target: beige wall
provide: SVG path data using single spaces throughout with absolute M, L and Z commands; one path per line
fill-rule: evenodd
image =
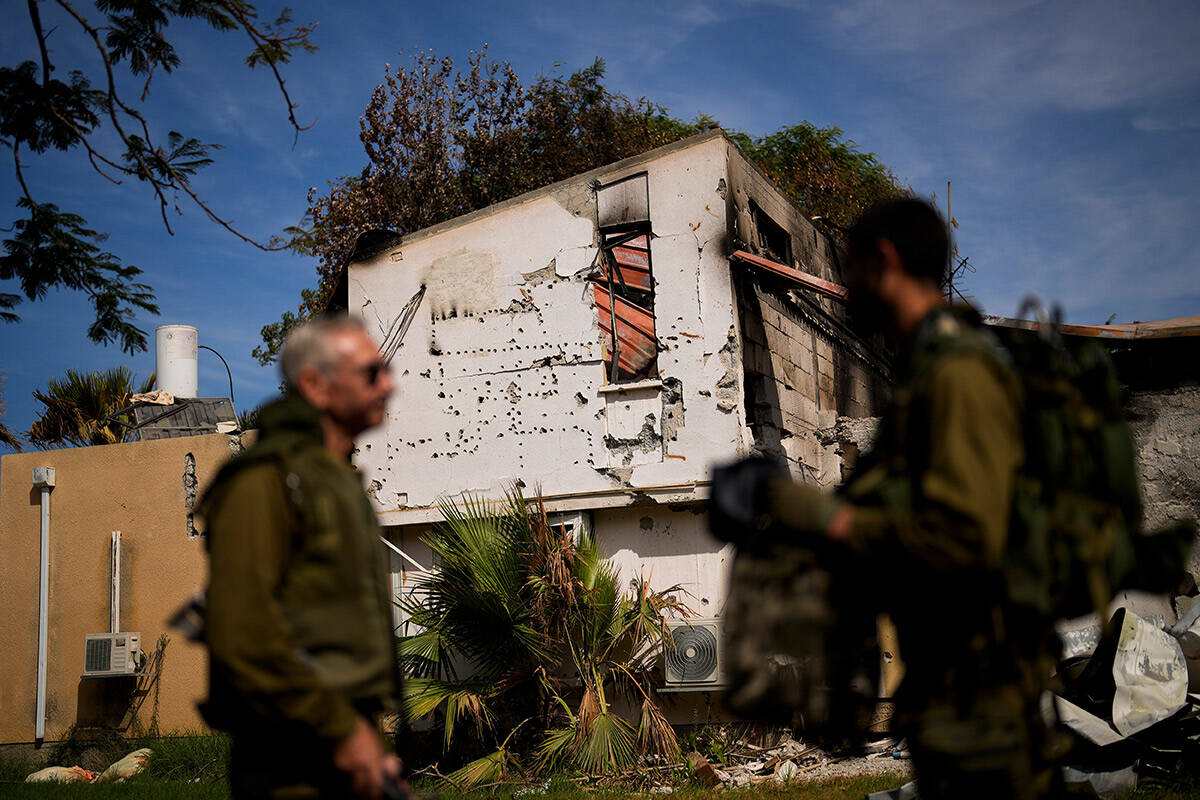
M 33 467 L 54 466 L 56 485 L 51 494 L 46 740 L 61 738 L 72 725 L 114 725 L 130 721 L 132 678 L 82 678 L 85 634 L 109 632 L 111 531 L 122 531 L 121 630 L 141 632 L 143 652 L 152 653 L 159 635 L 170 636 L 157 685 L 150 683 L 136 721 L 148 726 L 157 706 L 157 721 L 162 731 L 201 727 L 194 703 L 206 692 L 205 652 L 166 627 L 166 619 L 205 582 L 204 538 L 189 535 L 188 455 L 194 459 L 194 474 L 201 491 L 230 452 L 230 437 L 214 435 L 3 456 L 0 473 L 0 631 L 0 743 L 34 741 L 38 616 L 40 501 L 30 479 Z

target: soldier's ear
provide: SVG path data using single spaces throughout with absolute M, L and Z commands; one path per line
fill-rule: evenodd
M 320 411 L 328 407 L 330 387 L 328 377 L 315 366 L 309 365 L 301 369 L 296 384 L 296 389 L 299 394 L 314 407 Z
M 881 268 L 881 272 L 885 273 L 889 271 L 896 270 L 902 273 L 906 273 L 904 263 L 894 243 L 890 239 L 881 238 L 876 241 L 876 248 Z

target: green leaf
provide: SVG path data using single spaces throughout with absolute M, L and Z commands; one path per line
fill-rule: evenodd
M 11 140 L 5 144 L 18 143 L 39 154 L 49 149 L 67 150 L 79 144 L 98 124 L 97 110 L 102 107 L 106 93 L 91 89 L 88 79 L 79 71 L 71 72 L 69 85 L 53 78 L 43 85 L 38 77 L 39 67 L 32 61 L 24 61 L 17 68 L 0 67 L 0 138 Z
M 542 770 L 555 770 L 563 768 L 573 762 L 574 758 L 573 746 L 576 736 L 574 727 L 551 729 L 546 732 L 545 737 L 538 747 L 538 759 Z
M 505 775 L 505 769 L 509 756 L 504 747 L 471 762 L 446 776 L 449 782 L 461 789 L 466 790 L 486 784 L 496 783 L 502 781 Z
M 40 300 L 50 288 L 58 287 L 87 293 L 96 315 L 88 330 L 89 339 L 102 344 L 118 341 L 125 352 L 133 353 L 147 348 L 146 333 L 131 321 L 139 310 L 157 315 L 158 309 L 150 286 L 133 280 L 142 272 L 137 267 L 121 264 L 115 256 L 100 249 L 96 242 L 103 241 L 103 236 L 87 228 L 83 219 L 77 215 L 61 212 L 54 204 L 35 204 L 20 197 L 18 207 L 28 210 L 30 218 L 16 221 L 13 226 L 15 234 L 3 242 L 5 254 L 0 257 L 0 279 L 16 279 L 27 299 Z
M 77 446 L 112 444 L 124 441 L 128 427 L 109 418 L 128 406 L 133 392 L 148 390 L 153 383 L 153 378 L 137 386 L 132 371 L 127 367 L 122 366 L 111 369 L 86 373 L 68 369 L 64 378 L 50 378 L 46 391 L 35 390 L 32 395 L 43 407 L 27 434 L 31 443 L 40 447 L 70 445 Z
M 589 728 L 584 734 L 582 745 L 578 754 L 578 764 L 587 773 L 598 773 L 623 769 L 636 761 L 635 732 L 631 725 L 613 712 L 609 711 L 596 716 Z

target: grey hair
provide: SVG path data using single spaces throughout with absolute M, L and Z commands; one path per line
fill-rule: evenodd
M 280 358 L 280 368 L 285 384 L 292 390 L 296 389 L 302 370 L 311 366 L 324 373 L 330 372 L 335 365 L 335 356 L 329 340 L 335 333 L 352 330 L 366 332 L 366 328 L 362 321 L 355 317 L 323 317 L 307 321 L 292 331 L 286 339 Z

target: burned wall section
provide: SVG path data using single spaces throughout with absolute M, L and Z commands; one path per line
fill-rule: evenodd
M 823 443 L 816 432 L 833 427 L 839 416 L 864 417 L 879 413 L 888 395 L 890 357 L 881 344 L 855 335 L 842 303 L 767 277 L 735 263 L 735 281 L 743 355 L 744 411 L 755 451 L 786 460 L 797 479 L 828 486 L 839 481 L 842 466 L 831 443 Z M 841 258 L 832 240 L 809 221 L 756 167 L 731 146 L 728 193 L 732 249 L 742 249 L 834 283 L 844 283 Z
M 878 411 L 877 398 L 870 387 L 883 379 L 847 352 L 842 343 L 826 333 L 782 292 L 763 285 L 755 276 L 743 274 L 736 281 L 744 356 L 743 361 L 746 417 L 756 450 L 770 457 L 785 459 L 796 478 L 823 486 L 839 482 L 842 467 L 833 442 L 823 442 L 819 432 L 834 426 L 841 412 L 848 411 L 855 417 Z

